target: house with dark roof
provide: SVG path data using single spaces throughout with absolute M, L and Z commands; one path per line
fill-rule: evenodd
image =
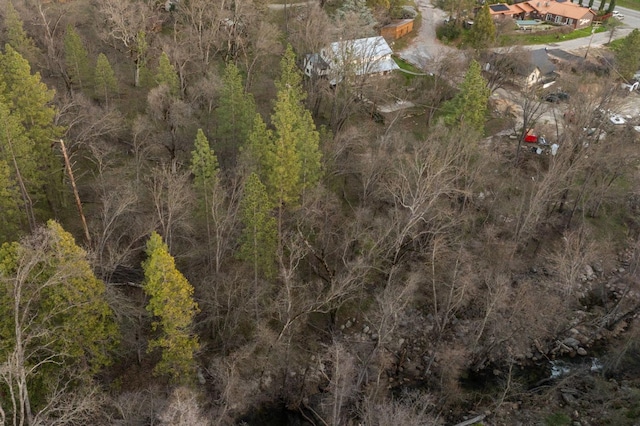
M 554 64 L 549 60 L 546 49 L 540 49 L 526 52 L 524 56 L 515 69 L 517 75 L 521 76 L 524 87 L 530 87 L 534 85 L 546 83 L 554 80 L 558 76 L 555 72 L 556 68 Z

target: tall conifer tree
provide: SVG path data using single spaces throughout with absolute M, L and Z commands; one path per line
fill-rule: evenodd
M 62 129 L 54 124 L 56 112 L 51 105 L 54 95 L 41 81 L 38 73 L 32 75 L 29 63 L 12 46 L 7 44 L 4 53 L 0 53 L 0 115 L 2 115 L 3 131 L 0 137 L 0 157 L 10 168 L 15 183 L 20 189 L 23 199 L 33 204 L 36 216 L 48 210 L 50 205 L 56 205 L 59 199 L 62 180 L 62 169 L 50 143 L 62 134 Z
M 22 21 L 12 2 L 10 0 L 6 3 L 7 5 L 5 13 L 4 26 L 6 29 L 7 39 L 7 43 L 13 47 L 18 52 L 31 63 L 34 63 L 37 57 L 38 51 L 33 40 L 29 37 L 24 29 Z
M 72 84 L 76 84 L 82 89 L 87 88 L 90 84 L 91 74 L 89 65 L 88 54 L 78 33 L 71 25 L 68 25 L 65 33 L 64 42 L 65 62 L 68 74 Z
M 147 258 L 142 265 L 145 273 L 144 290 L 149 297 L 149 301 L 146 308 L 154 317 L 153 328 L 159 333 L 158 337 L 150 341 L 148 350 L 152 351 L 157 348 L 161 349 L 161 359 L 153 370 L 158 374 L 169 374 L 176 382 L 189 382 L 193 379 L 195 366 L 194 355 L 199 347 L 197 338 L 192 331 L 194 317 L 199 308 L 193 298 L 194 289 L 182 274 L 176 268 L 174 259 L 169 253 L 167 245 L 163 241 L 159 234 L 153 232 L 146 245 Z
M 178 96 L 180 88 L 178 76 L 174 67 L 171 63 L 167 54 L 164 51 L 159 58 L 159 63 L 155 79 L 157 85 L 167 85 L 172 96 Z
M 226 141 L 225 146 L 233 145 L 236 146 L 241 146 L 245 144 L 252 129 L 256 112 L 256 108 L 253 96 L 249 93 L 245 93 L 242 77 L 236 65 L 231 62 L 226 66 L 223 78 L 223 85 L 221 91 L 218 107 L 215 112 L 217 126 L 216 133 L 218 139 Z
M 253 271 L 255 315 L 258 316 L 257 302 L 259 291 L 259 279 L 261 275 L 268 279 L 274 276 L 277 245 L 277 235 L 276 222 L 271 213 L 271 208 L 266 189 L 257 174 L 252 173 L 245 184 L 243 198 L 240 206 L 241 220 L 243 227 L 239 257 L 251 264 Z
M 107 107 L 109 99 L 113 93 L 117 92 L 117 81 L 113 70 L 106 56 L 102 53 L 100 53 L 97 58 L 94 76 L 94 81 L 95 93 L 98 98 L 104 100 Z
M 496 28 L 494 20 L 489 9 L 488 2 L 478 11 L 473 25 L 469 33 L 471 44 L 475 49 L 481 49 L 490 47 L 494 44 L 496 36 Z
M 452 126 L 466 125 L 470 128 L 482 133 L 486 119 L 487 103 L 489 98 L 490 92 L 485 79 L 482 77 L 481 68 L 478 62 L 473 60 L 455 97 L 443 105 L 442 110 L 446 124 Z

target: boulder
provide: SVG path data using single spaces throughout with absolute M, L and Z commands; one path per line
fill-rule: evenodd
M 593 269 L 590 265 L 586 264 L 584 268 L 587 279 L 593 278 L 595 274 Z
M 577 339 L 572 337 L 567 337 L 569 338 L 565 338 L 562 343 L 567 346 L 571 348 L 575 349 L 579 348 L 580 344 L 580 343 Z

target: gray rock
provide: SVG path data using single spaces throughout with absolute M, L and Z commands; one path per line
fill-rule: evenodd
M 571 348 L 576 349 L 580 346 L 580 342 L 576 339 L 572 337 L 567 337 L 569 338 L 565 338 L 562 343 L 567 346 Z
M 579 347 L 577 350 L 577 354 L 581 356 L 585 356 L 587 355 L 587 351 L 582 347 Z
M 350 328 L 353 324 L 352 324 L 351 320 L 348 320 L 345 325 L 346 328 Z
M 577 400 L 572 394 L 563 392 L 561 393 L 562 399 L 566 404 L 570 406 L 574 406 L 577 404 Z
M 593 268 L 589 265 L 587 263 L 584 268 L 587 278 L 590 278 L 594 276 L 595 275 L 594 272 Z
M 369 326 L 365 326 L 363 329 L 363 332 L 366 334 L 368 334 L 370 330 Z

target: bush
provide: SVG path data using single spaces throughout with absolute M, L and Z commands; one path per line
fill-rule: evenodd
M 455 23 L 449 22 L 437 27 L 436 30 L 436 35 L 439 40 L 446 41 L 450 41 L 455 40 L 459 38 L 462 32 L 462 28 Z

